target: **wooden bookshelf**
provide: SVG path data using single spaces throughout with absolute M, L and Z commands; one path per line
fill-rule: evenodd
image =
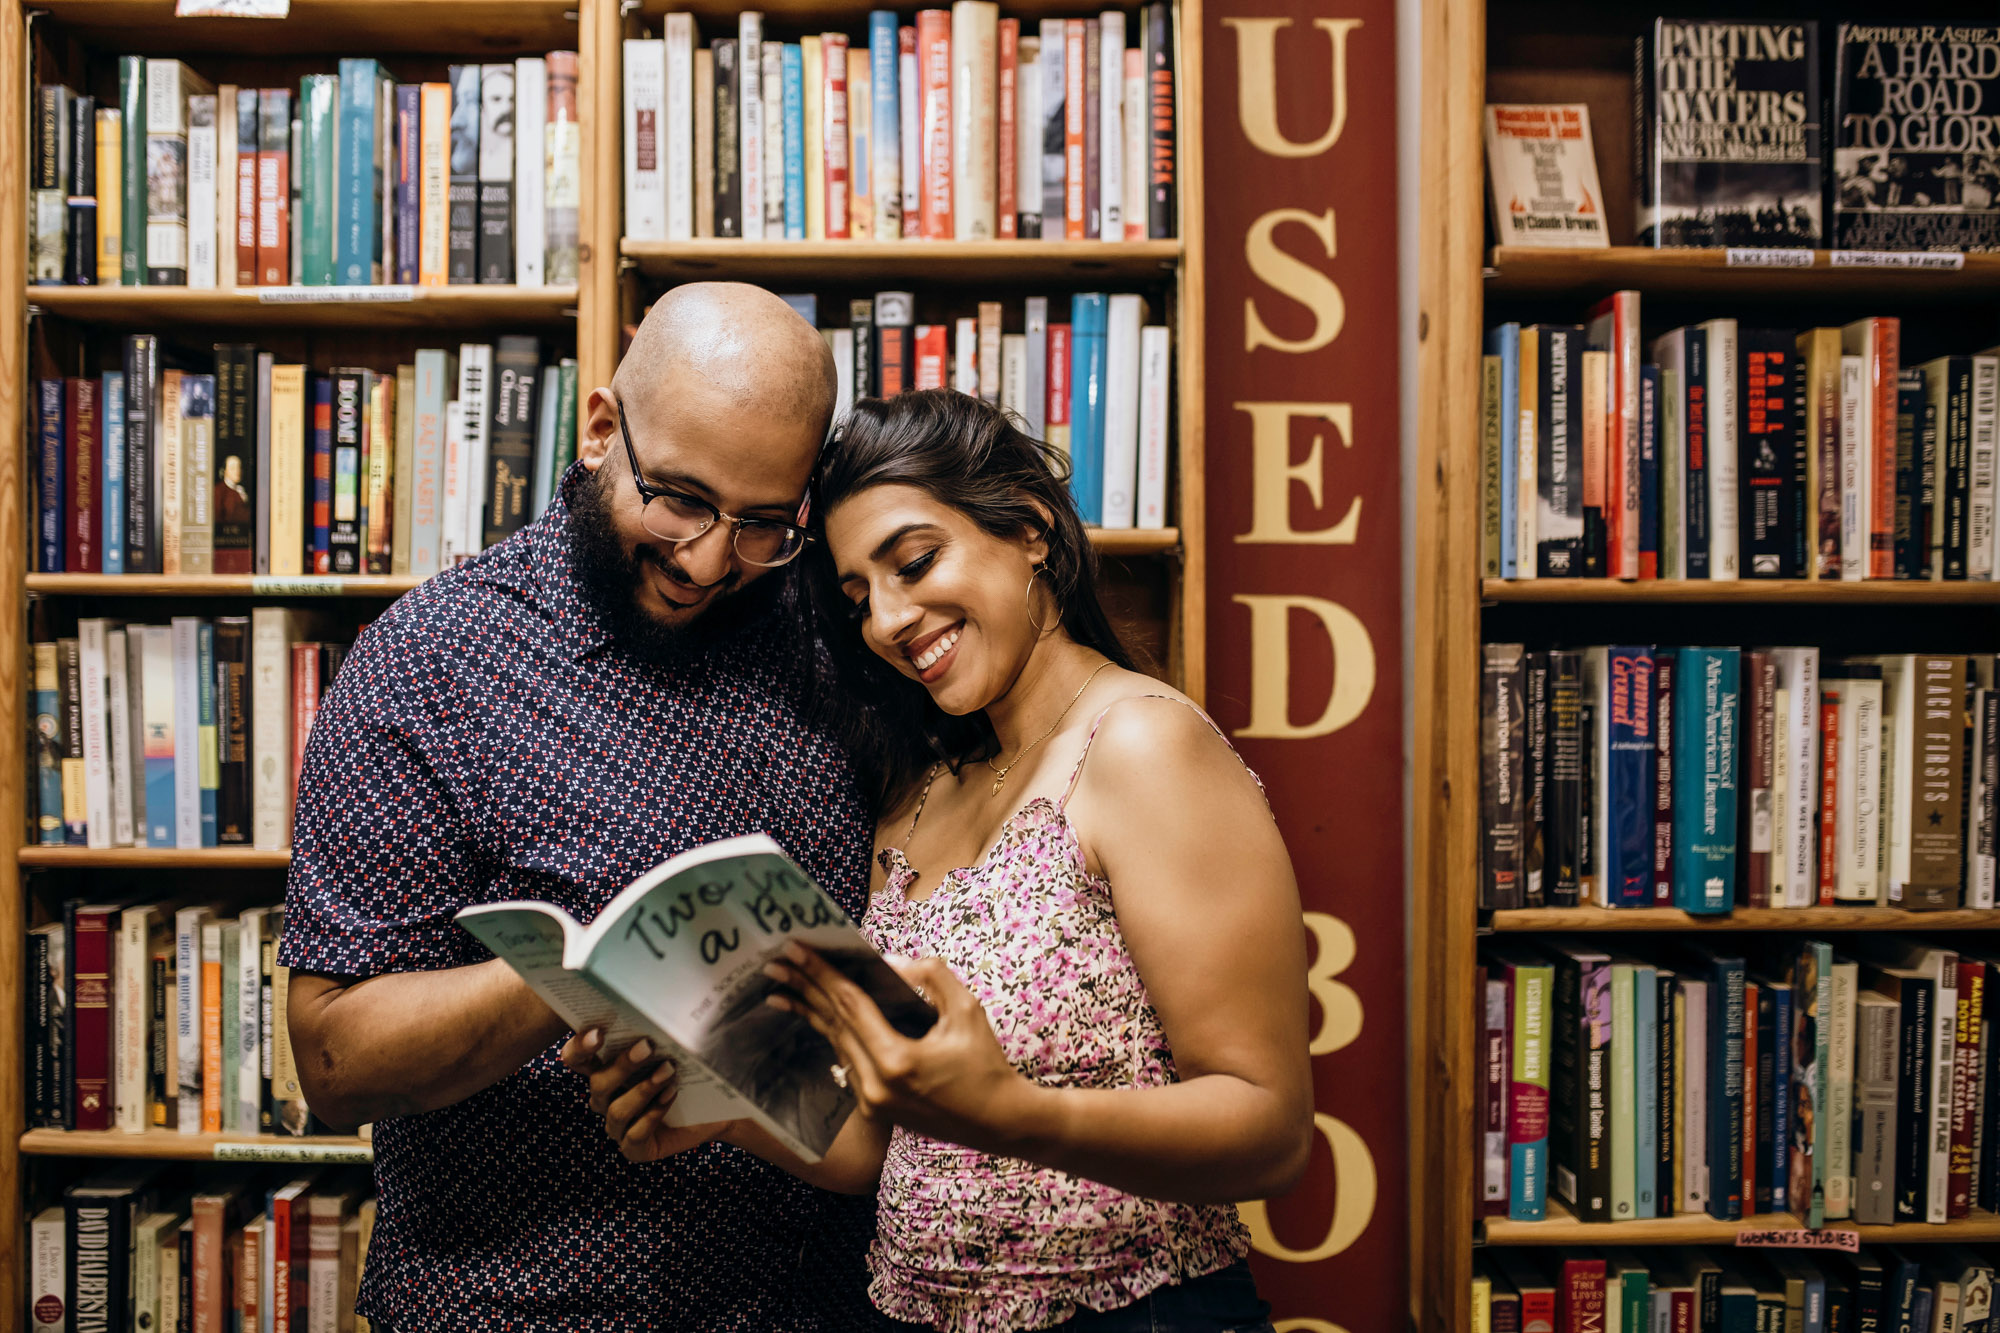
M 1543 1222 L 1515 1222 L 1496 1217 L 1483 1220 L 1485 1244 L 1515 1246 L 1568 1245 L 1616 1246 L 1633 1245 L 1731 1245 L 1742 1231 L 1769 1229 L 1804 1229 L 1804 1220 L 1789 1214 L 1756 1215 L 1736 1221 L 1720 1221 L 1703 1214 L 1680 1214 L 1673 1217 L 1613 1222 L 1582 1222 L 1574 1218 L 1560 1202 L 1550 1198 Z M 1863 1244 L 1877 1244 L 1992 1242 L 2000 1239 L 2000 1216 L 1976 1209 L 1969 1217 L 1944 1223 L 1908 1223 L 1889 1225 L 1861 1225 L 1846 1221 L 1829 1222 L 1823 1230 L 1857 1232 Z
M 129 326 L 146 331 L 166 325 L 219 325 L 237 329 L 294 328 L 357 330 L 405 329 L 432 330 L 561 324 L 574 321 L 579 298 L 577 286 L 526 288 L 507 285 L 437 287 L 264 287 L 227 291 L 165 287 L 146 288 L 37 286 L 29 289 L 29 307 L 82 324 Z
M 766 284 L 814 282 L 1001 284 L 1011 287 L 1033 282 L 1142 285 L 1170 280 L 1183 252 L 1179 240 L 1120 241 L 993 240 L 989 241 L 784 241 L 700 240 L 691 242 L 625 241 L 620 252 L 648 277 L 668 281 L 699 281 L 723 277 Z
M 165 1161 L 218 1161 L 331 1164 L 363 1164 L 373 1160 L 371 1140 L 355 1136 L 321 1136 L 299 1137 L 238 1133 L 184 1134 L 169 1130 L 150 1130 L 140 1133 L 113 1131 L 70 1131 L 43 1129 L 27 1131 L 19 1140 L 20 1153 L 33 1156 L 133 1159 Z
M 208 869 L 213 870 L 282 869 L 290 865 L 290 851 L 265 851 L 235 846 L 193 849 L 137 847 L 101 848 L 28 844 L 19 847 L 17 857 L 20 866 L 50 869 Z
M 1652 933 L 1662 937 L 1781 931 L 1844 940 L 1865 932 L 1988 932 L 2000 928 L 2000 911 L 1907 912 L 1878 907 L 1748 911 L 1707 918 L 1665 909 L 1482 911 L 1478 908 L 1480 651 L 1483 638 L 1604 643 L 1615 625 L 1622 641 L 1648 641 L 1649 608 L 1659 608 L 1662 642 L 1808 642 L 1865 652 L 1949 642 L 1951 652 L 2000 650 L 2000 584 L 1906 582 L 1503 580 L 1480 578 L 1480 369 L 1485 328 L 1506 319 L 1572 323 L 1613 290 L 1638 289 L 1648 335 L 1687 321 L 1730 315 L 1786 327 L 1844 323 L 1869 314 L 1897 314 L 1918 331 L 1915 359 L 1990 343 L 1990 311 L 2000 288 L 2000 255 L 1967 254 L 1955 268 L 1852 265 L 1828 251 L 1803 252 L 1803 267 L 1759 266 L 1720 250 L 1658 250 L 1633 246 L 1628 181 L 1633 140 L 1632 39 L 1662 11 L 1652 3 L 1554 7 L 1537 0 L 1422 0 L 1417 427 L 1414 487 L 1412 958 L 1412 1305 L 1417 1333 L 1453 1333 L 1468 1327 L 1474 1245 L 1732 1244 L 1742 1228 L 1802 1225 L 1788 1216 L 1719 1224 L 1702 1216 L 1584 1225 L 1551 1200 L 1542 1224 L 1480 1218 L 1472 1185 L 1480 1176 L 1476 1108 L 1481 1089 L 1475 971 L 1480 938 Z M 1482 113 L 1487 100 L 1588 105 L 1612 246 L 1595 252 L 1492 247 L 1488 238 Z M 1954 1224 L 1859 1228 L 1863 1242 L 1998 1241 L 2000 1218 L 1984 1213 Z M 1947 20 L 1977 13 L 1966 0 L 1945 0 Z
M 192 52 L 261 55 L 335 55 L 359 52 L 442 54 L 470 59 L 531 49 L 577 49 L 594 0 L 425 0 L 419 7 L 402 0 L 291 0 L 285 20 L 175 17 L 173 0 L 39 0 L 32 8 L 48 12 L 49 19 L 87 44 L 130 53 L 168 55 Z

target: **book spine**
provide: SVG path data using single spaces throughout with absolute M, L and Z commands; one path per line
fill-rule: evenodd
M 66 451 L 67 473 L 65 489 L 67 501 L 65 570 L 74 573 L 97 573 L 101 570 L 100 503 L 101 434 L 99 427 L 98 381 L 88 377 L 65 380 L 67 446 Z
M 1653 726 L 1653 666 L 1650 650 L 1643 647 L 1613 647 L 1606 654 L 1607 686 L 1609 694 L 1605 845 L 1610 855 L 1601 872 L 1605 877 L 1604 901 L 1613 906 L 1644 906 L 1653 900 L 1653 850 L 1657 776 L 1656 743 Z
M 148 208 L 148 137 L 147 58 L 122 55 L 119 59 L 119 108 L 122 127 L 120 153 L 120 189 L 122 220 L 120 230 L 120 283 L 126 287 L 144 285 L 147 277 L 146 253 Z
M 180 499 L 180 574 L 202 577 L 213 573 L 214 525 L 213 503 L 215 420 L 215 375 L 184 374 L 181 378 L 181 454 L 179 475 Z
M 668 13 L 663 24 L 663 123 L 665 131 L 661 154 L 665 207 L 665 240 L 689 240 L 694 238 L 694 44 L 693 16 L 686 13 Z
M 997 5 L 988 0 L 956 0 L 950 9 L 948 115 L 950 191 L 947 202 L 951 224 L 944 234 L 960 240 L 992 239 L 996 234 L 997 117 L 995 112 L 997 65 Z
M 395 85 L 392 193 L 396 261 L 392 281 L 405 286 L 419 283 L 423 245 L 421 204 L 423 155 L 422 104 L 425 85 L 406 83 Z M 528 104 L 530 118 L 541 103 Z M 539 130 L 539 117 L 532 120 Z
M 1732 903 L 1736 849 L 1737 728 L 1740 669 L 1737 649 L 1681 649 L 1676 701 L 1679 747 L 1674 759 L 1675 905 L 1692 912 L 1726 912 Z
M 461 344 L 459 362 L 460 375 L 458 400 L 461 406 L 461 453 L 465 509 L 463 529 L 452 537 L 457 554 L 468 557 L 477 554 L 482 545 L 486 505 L 482 484 L 487 475 L 492 409 L 493 347 L 489 344 Z
M 1579 1168 L 1577 1217 L 1598 1221 L 1611 1221 L 1611 1097 L 1613 1038 L 1610 988 L 1611 968 L 1601 962 L 1586 967 L 1582 980 L 1582 1028 L 1580 1034 L 1580 1071 L 1584 1118 L 1579 1128 Z
M 956 234 L 953 206 L 955 192 L 953 153 L 953 93 L 952 12 L 948 10 L 921 10 L 917 15 L 918 104 L 920 119 L 920 184 L 921 235 L 928 239 L 951 239 Z
M 69 470 L 65 462 L 65 382 L 54 377 L 38 380 L 39 397 L 36 526 L 38 537 L 38 573 L 63 573 L 67 549 L 66 532 L 69 509 L 65 495 Z
M 1637 578 L 1658 579 L 1660 558 L 1660 463 L 1659 442 L 1661 433 L 1660 368 L 1648 362 L 1639 367 L 1638 452 Z
M 450 65 L 447 77 L 451 88 L 451 108 L 449 120 L 449 181 L 447 189 L 447 281 L 451 284 L 468 284 L 478 281 L 479 206 L 481 146 L 481 65 Z M 628 55 L 627 76 L 629 82 L 634 66 Z M 630 232 L 628 220 L 628 234 L 644 236 L 643 232 Z
M 1778 1136 L 1774 1131 L 1779 1112 L 1776 1049 L 1780 1042 L 1778 991 L 1770 984 L 1746 985 L 1746 1084 L 1746 1115 L 1744 1170 L 1745 1182 L 1744 1205 L 1746 1213 L 1765 1214 L 1782 1205 L 1773 1203 L 1785 1191 L 1776 1178 Z
M 804 58 L 801 43 L 786 43 L 781 50 L 783 137 L 783 200 L 785 240 L 807 239 L 808 223 L 805 144 L 807 131 Z
M 288 89 L 260 89 L 258 95 L 256 242 L 257 248 L 257 277 L 260 285 L 275 286 L 290 284 L 295 263 L 304 253 L 295 256 L 291 242 L 294 222 L 290 203 L 294 192 L 293 172 L 301 165 L 293 160 L 291 149 L 292 101 Z M 329 165 L 323 198 L 331 199 L 330 146 L 325 160 Z M 302 80 L 301 97 L 308 96 Z M 319 178 L 313 177 L 314 186 L 321 186 Z M 305 222 L 303 210 L 297 221 Z M 330 88 L 323 94 L 331 99 Z M 310 115 L 309 107 L 301 110 Z
M 1083 160 L 1085 239 L 1099 239 L 1104 236 L 1102 212 L 1103 197 L 1102 186 L 1102 61 L 1103 27 L 1100 19 L 1092 17 L 1073 21 L 1080 24 L 1083 32 L 1083 68 L 1082 87 L 1083 109 Z
M 869 71 L 872 97 L 869 176 L 872 198 L 873 238 L 879 240 L 894 240 L 904 235 L 902 166 L 904 157 L 902 138 L 902 107 L 904 95 L 898 51 L 898 25 L 895 10 L 871 10 L 869 18 Z
M 394 430 L 396 379 L 392 376 L 371 376 L 365 419 L 362 488 L 363 498 L 361 528 L 364 571 L 371 575 L 388 575 L 392 548 L 393 497 L 391 489 L 395 444 Z
M 1813 1110 L 1813 1187 L 1823 1200 L 1823 1214 L 1819 1219 L 1807 1214 L 1808 1225 L 1820 1226 L 1825 1218 L 1844 1219 L 1853 1215 L 1855 1160 L 1853 1151 L 1860 1116 L 1856 1113 L 1857 1023 L 1856 989 L 1859 969 L 1853 962 L 1843 962 L 1823 969 L 1829 1004 L 1823 1016 L 1830 1020 L 1815 1035 L 1817 1079 L 1799 1081 L 1798 1113 L 1802 1118 L 1808 1109 Z M 1831 949 L 1826 950 L 1823 961 L 1831 961 Z
M 1841 686 L 1821 689 L 1817 709 L 1820 761 L 1816 774 L 1818 781 L 1818 803 L 1820 811 L 1818 846 L 1818 905 L 1830 906 L 1838 899 L 1843 846 L 1839 802 L 1841 762 L 1840 705 Z
M 1919 654 L 1909 664 L 1915 706 L 1897 728 L 1911 733 L 1907 742 L 1899 734 L 1896 790 L 1891 798 L 1898 829 L 1909 842 L 1910 876 L 1902 905 L 1916 909 L 1955 909 L 1961 906 L 1966 847 L 1964 838 L 1966 737 L 1965 732 L 1966 658 Z M 1902 762 L 1907 750 L 1911 763 Z
M 1064 193 L 1065 240 L 1090 239 L 1087 172 L 1088 95 L 1086 66 L 1087 52 L 1086 19 L 1066 20 L 1061 65 L 1064 75 L 1063 116 Z
M 848 239 L 850 235 L 849 193 L 850 183 L 848 100 L 848 43 L 844 33 L 824 33 L 820 39 L 822 68 L 819 89 L 821 112 L 820 148 L 823 167 L 823 235 L 828 239 Z
M 1611 1027 L 1608 1104 L 1610 1176 L 1610 1213 L 1614 1221 L 1631 1220 L 1637 1216 L 1636 1178 L 1637 1066 L 1633 1049 L 1636 1036 L 1636 1004 L 1634 966 L 1621 963 L 1610 967 Z
M 72 846 L 86 846 L 88 841 L 87 808 L 84 784 L 83 712 L 81 694 L 80 646 L 76 638 L 62 638 L 57 641 L 61 715 L 62 743 L 61 777 L 64 842 Z
M 1968 1216 L 1972 1205 L 1975 1170 L 1975 1129 L 1978 1117 L 1976 1103 L 1979 1078 L 1983 1065 L 1981 1056 L 1986 964 L 1966 958 L 1958 962 L 1958 983 L 1955 993 L 1953 1060 L 1950 1087 L 1947 1217 L 1955 1219 Z
M 1148 5 L 1142 13 L 1147 27 L 1148 79 L 1147 235 L 1154 240 L 1177 236 L 1177 146 L 1174 30 L 1171 7 L 1163 1 Z
M 1048 324 L 1046 419 L 1046 442 L 1067 459 L 1070 455 L 1071 374 L 1072 370 L 1071 325 L 1067 323 Z
M 448 253 L 451 202 L 450 197 L 451 116 L 453 91 L 452 84 L 425 82 L 419 89 L 420 148 L 417 259 L 417 282 L 424 286 L 445 286 L 449 280 Z M 629 177 L 625 198 L 632 198 Z
M 251 843 L 248 661 L 248 623 L 240 617 L 221 617 L 214 624 L 217 713 L 217 748 L 216 843 L 225 846 L 243 846 Z
M 252 845 L 262 850 L 278 850 L 289 844 L 293 798 L 293 764 L 290 724 L 291 633 L 287 611 L 278 607 L 257 607 L 252 612 L 250 649 L 252 780 Z
M 579 55 L 573 51 L 551 51 L 544 57 L 547 86 L 543 193 L 545 246 L 543 281 L 551 285 L 574 285 L 578 282 L 580 249 L 579 218 L 581 191 L 582 134 L 578 116 Z
M 1655 772 L 1653 812 L 1653 880 L 1652 905 L 1670 908 L 1673 904 L 1673 803 L 1674 697 L 1678 655 L 1673 649 L 1663 649 L 1653 653 Z
M 1894 1174 L 1894 1216 L 1896 1222 L 1923 1222 L 1928 1215 L 1928 1132 L 1930 1113 L 1930 1063 L 1935 1023 L 1933 1011 L 1937 996 L 1931 980 L 1920 978 L 1904 978 L 1901 987 L 1895 1169 Z
M 73 95 L 68 102 L 70 160 L 63 184 L 65 188 L 65 247 L 64 280 L 71 285 L 97 285 L 99 266 L 99 244 L 98 157 L 95 140 L 98 123 L 96 100 L 88 95 Z M 213 164 L 213 139 L 211 123 L 210 156 L 211 172 Z M 213 183 L 211 175 L 209 202 L 213 208 Z M 214 243 L 211 235 L 210 252 L 212 257 Z
M 488 466 L 484 479 L 487 498 L 484 543 L 491 546 L 520 530 L 528 522 L 527 495 L 532 473 L 540 351 L 534 338 L 510 336 L 501 339 L 493 362 L 494 374 Z
M 79 666 L 79 693 L 82 739 L 82 759 L 87 846 L 106 849 L 113 845 L 110 774 L 109 715 L 107 700 L 107 645 L 108 621 L 92 618 L 78 620 Z
M 1894 521 L 1894 578 L 1916 579 L 1924 563 L 1922 522 L 1926 511 L 1922 505 L 1921 442 L 1925 398 L 1922 372 L 1906 367 L 1899 372 L 1895 445 L 1897 482 Z
M 1018 120 L 1021 108 L 1020 49 L 1020 20 L 1000 19 L 997 26 L 997 80 L 995 86 L 995 235 L 1001 239 L 1020 239 L 1020 172 L 1018 158 L 1021 142 Z
M 1868 470 L 1869 514 L 1867 577 L 1893 578 L 1897 387 L 1900 356 L 1900 321 L 1894 318 L 1877 317 L 1869 321 L 1871 335 L 1866 367 L 1866 409 L 1870 415 Z
M 1770 653 L 1754 651 L 1743 655 L 1744 751 L 1739 835 L 1740 877 L 1746 904 L 1754 909 L 1775 906 L 1772 899 L 1773 865 L 1773 800 L 1776 670 Z
M 123 220 L 123 182 L 122 175 L 124 128 L 123 111 L 116 107 L 99 107 L 95 120 L 96 222 L 97 241 L 94 280 L 99 286 L 122 286 Z
M 1481 1046 L 1482 1078 L 1478 1100 L 1480 1124 L 1480 1212 L 1486 1216 L 1504 1216 L 1507 1210 L 1507 1167 L 1509 1156 L 1506 1129 L 1507 1070 L 1508 1061 L 1507 1022 L 1510 1011 L 1506 974 L 1491 975 L 1485 965 L 1478 967 L 1475 992 L 1481 1003 Z
M 1742 334 L 1739 373 L 1742 399 L 1741 432 L 1744 447 L 1740 470 L 1741 570 L 1747 577 L 1778 577 L 1786 574 L 1792 535 L 1785 515 L 1794 428 L 1792 417 L 1791 334 L 1753 329 Z
M 1523 780 L 1525 717 L 1522 648 L 1517 644 L 1488 644 L 1484 646 L 1481 719 L 1481 907 L 1492 911 L 1525 907 L 1523 864 L 1525 794 Z
M 1687 579 L 1710 578 L 1711 561 L 1710 510 L 1710 490 L 1707 473 L 1712 405 L 1708 377 L 1710 358 L 1709 338 L 1705 327 L 1695 326 L 1682 330 L 1685 362 L 1685 405 L 1684 410 L 1685 474 L 1680 488 L 1683 502 L 1686 575 Z
M 1071 489 L 1085 524 L 1101 525 L 1103 518 L 1105 371 L 1107 300 L 1102 293 L 1081 293 L 1072 298 L 1071 432 L 1070 453 L 1072 464 Z
M 1170 331 L 1165 325 L 1148 325 L 1141 331 L 1140 416 L 1138 474 L 1138 526 L 1143 529 L 1162 529 L 1167 523 L 1169 461 L 1172 447 L 1170 436 L 1172 415 Z M 1031 393 L 1028 402 L 1037 404 L 1039 397 Z
M 188 169 L 186 210 L 188 238 L 187 261 L 187 283 L 190 288 L 214 289 L 218 276 L 216 196 L 217 180 L 217 99 L 212 94 L 187 98 Z
M 69 1001 L 72 1018 L 70 1050 L 70 1092 L 73 1099 L 68 1127 L 81 1131 L 101 1131 L 113 1128 L 112 966 L 117 910 L 87 907 L 70 909 L 66 945 L 71 968 Z
M 481 119 L 477 173 L 477 226 L 476 251 L 477 281 L 484 284 L 511 284 L 515 279 L 514 190 L 516 99 L 514 64 L 496 63 L 480 66 Z
M 1548 907 L 1576 906 L 1582 894 L 1584 814 L 1589 798 L 1584 750 L 1583 691 L 1581 653 L 1557 649 L 1549 654 L 1548 685 L 1548 758 L 1545 796 L 1543 880 Z
M 111 846 L 134 846 L 133 741 L 134 737 L 131 656 L 127 632 L 120 628 L 106 633 L 107 702 L 110 731 L 109 742 L 110 782 L 112 815 Z
M 337 371 L 331 376 L 333 391 L 332 487 L 329 534 L 330 570 L 334 574 L 359 574 L 361 570 L 360 493 L 360 465 L 369 377 L 365 371 Z
M 1719 1220 L 1734 1220 L 1743 1216 L 1745 1201 L 1741 1193 L 1744 1110 L 1744 1068 L 1745 1016 L 1743 963 L 1738 958 L 1716 959 L 1709 994 L 1709 1091 L 1711 1098 L 1709 1134 L 1710 1184 L 1709 1215 Z
M 187 137 L 186 106 L 189 87 L 186 68 L 178 60 L 149 58 L 147 64 L 145 131 L 146 135 L 146 174 L 145 259 L 148 285 L 187 285 Z
M 547 60 L 542 57 L 519 57 L 515 62 L 515 159 L 513 167 L 515 261 L 512 281 L 525 288 L 545 285 L 549 239 L 547 223 L 547 131 L 549 88 Z M 415 236 L 415 172 L 409 172 L 407 186 L 399 175 L 397 200 L 400 218 L 403 214 L 407 189 L 408 234 Z M 398 246 L 398 281 L 415 281 L 415 265 Z M 415 115 L 414 90 L 398 84 L 398 101 L 409 100 L 412 120 Z M 408 141 L 399 133 L 399 144 Z
M 1042 236 L 1051 239 L 1067 239 L 1066 49 L 1067 45 L 1067 20 L 1046 18 L 1039 21 L 1039 45 L 1038 68 L 1034 76 L 1039 82 L 1039 114 L 1042 122 L 1033 132 L 1039 156 L 1037 176 L 1041 187 L 1040 210 Z
M 742 190 L 740 134 L 741 118 L 738 102 L 742 80 L 739 62 L 740 41 L 735 38 L 718 38 L 711 49 L 710 100 L 711 109 L 707 152 L 711 162 L 710 222 L 711 234 L 724 238 L 742 237 Z

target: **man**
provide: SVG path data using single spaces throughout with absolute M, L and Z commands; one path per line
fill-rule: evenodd
M 870 821 L 841 752 L 798 715 L 802 634 L 784 608 L 808 478 L 834 406 L 835 374 L 822 338 L 774 295 L 737 284 L 701 284 L 674 289 L 648 314 L 610 387 L 591 392 L 577 461 L 545 515 L 520 533 L 405 597 L 359 638 L 312 728 L 301 782 L 281 960 L 293 968 L 289 1023 L 308 1102 L 333 1124 L 373 1123 L 380 1210 L 357 1308 L 389 1330 L 811 1330 L 837 1323 L 827 1312 L 861 1298 L 863 1227 L 820 1228 L 829 1199 L 741 1152 L 712 1142 L 649 1167 L 624 1162 L 587 1106 L 587 1082 L 557 1059 L 566 1026 L 452 920 L 464 905 L 528 897 L 556 903 L 586 922 L 624 885 L 666 857 L 722 837 L 768 830 L 855 916 L 865 907 Z

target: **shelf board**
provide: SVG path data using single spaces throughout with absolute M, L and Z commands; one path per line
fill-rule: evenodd
M 205 53 L 272 56 L 363 51 L 380 54 L 438 54 L 470 59 L 578 49 L 577 0 L 425 0 L 416 22 L 407 0 L 290 0 L 288 17 L 282 20 L 231 18 L 176 18 L 174 0 L 39 0 L 35 8 L 48 11 L 52 20 L 87 44 L 124 53 L 188 55 L 199 69 L 199 56 Z
M 1494 603 L 1682 603 L 1832 604 L 1875 605 L 1885 604 L 2000 605 L 2000 582 L 1951 582 L 1920 580 L 1821 581 L 1797 579 L 1768 579 L 1731 581 L 1697 580 L 1530 579 L 1524 580 L 1484 579 L 1481 598 Z
M 1160 529 L 1113 529 L 1091 528 L 1087 529 L 1092 546 L 1101 556 L 1129 556 L 1173 553 L 1179 549 L 1181 540 L 1178 528 L 1169 527 Z
M 279 328 L 456 329 L 491 324 L 553 324 L 574 320 L 578 296 L 576 286 L 528 288 L 497 284 L 402 288 L 285 287 L 220 290 L 165 287 L 36 286 L 27 289 L 27 303 L 45 313 L 80 322 L 121 326 L 152 326 L 161 323 Z M 343 293 L 385 292 L 395 299 L 318 299 Z M 302 293 L 315 299 L 284 299 Z
M 1631 288 L 1668 298 L 1751 297 L 1821 300 L 1888 300 L 1899 304 L 1976 300 L 2000 293 L 2000 254 L 1966 254 L 1961 270 L 1894 268 L 1832 267 L 1831 251 L 1813 251 L 1811 266 L 1795 268 L 1729 267 L 1727 250 L 1616 247 L 1594 250 L 1564 250 L 1497 246 L 1488 252 L 1484 289 L 1487 296 L 1594 299 L 1616 289 Z
M 160 869 L 199 868 L 216 870 L 235 869 L 281 869 L 290 866 L 290 851 L 268 851 L 239 847 L 190 849 L 137 847 L 96 849 L 82 847 L 29 844 L 20 848 L 18 860 L 23 867 L 115 869 L 148 868 Z
M 1501 1218 L 1486 1218 L 1483 1223 L 1486 1244 L 1511 1246 L 1732 1244 L 1741 1230 L 1804 1228 L 1803 1220 L 1788 1214 L 1759 1215 L 1736 1221 L 1719 1221 L 1702 1214 L 1682 1214 L 1675 1217 L 1614 1222 L 1579 1222 L 1555 1199 L 1549 1199 L 1545 1222 L 1516 1222 Z M 2000 1240 L 2000 1216 L 1976 1209 L 1970 1217 L 1940 1224 L 1857 1225 L 1848 1221 L 1828 1222 L 1826 1230 L 1857 1230 L 1863 1243 L 1978 1242 Z
M 150 1130 L 139 1133 L 37 1129 L 22 1134 L 19 1151 L 28 1155 L 165 1160 L 330 1163 L 365 1163 L 372 1160 L 372 1141 L 356 1136 L 323 1136 L 301 1137 L 254 1134 L 183 1134 L 170 1130 Z
M 1817 907 L 1798 909 L 1737 909 L 1725 915 L 1696 915 L 1675 909 L 1575 907 L 1494 911 L 1492 927 L 1496 934 L 1527 933 L 1681 931 L 1712 932 L 1797 931 L 1824 932 L 1867 931 L 2000 930 L 2000 910 L 1978 909 L 1920 911 L 1875 907 Z
M 1180 240 L 1119 242 L 1026 240 L 960 241 L 777 241 L 710 240 L 687 242 L 623 240 L 620 251 L 649 278 L 673 282 L 723 278 L 766 283 L 852 282 L 881 286 L 902 282 L 973 284 L 1042 282 L 1077 284 L 1155 282 L 1178 267 L 1183 254 Z

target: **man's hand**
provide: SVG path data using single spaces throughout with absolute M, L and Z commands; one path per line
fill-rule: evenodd
M 724 1121 L 695 1126 L 671 1127 L 664 1123 L 678 1093 L 675 1066 L 665 1058 L 657 1058 L 651 1043 L 643 1038 L 613 1060 L 602 1059 L 602 1031 L 593 1029 L 571 1036 L 560 1053 L 565 1066 L 586 1076 L 590 1087 L 589 1109 L 603 1118 L 606 1131 L 623 1156 L 634 1162 L 656 1161 L 702 1145 L 727 1132 L 736 1122 Z

